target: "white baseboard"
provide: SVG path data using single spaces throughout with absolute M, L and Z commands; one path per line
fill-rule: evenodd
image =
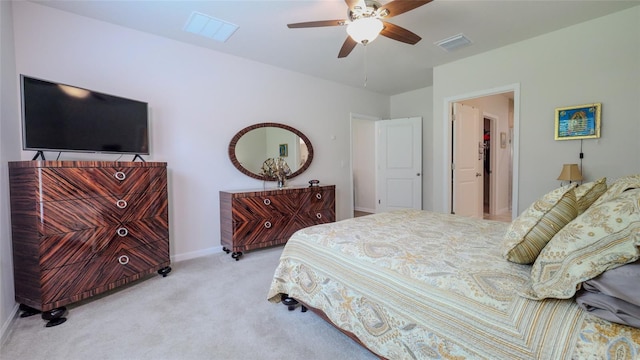
M 178 262 L 188 260 L 205 256 L 217 253 L 222 252 L 222 246 L 217 246 L 206 249 L 185 253 L 173 255 L 171 257 L 171 262 Z
M 370 213 L 375 213 L 375 209 L 366 208 L 362 207 L 355 207 L 354 210 L 356 211 L 360 211 Z
M 8 339 L 10 334 L 13 327 L 13 324 L 16 320 L 18 318 L 19 304 L 16 303 L 14 307 L 11 312 L 11 315 L 7 319 L 2 325 L 0 329 L 0 347 L 2 347 L 7 339 Z

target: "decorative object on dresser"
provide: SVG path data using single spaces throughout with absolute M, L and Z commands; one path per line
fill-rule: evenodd
M 305 186 L 268 190 L 232 191 L 220 191 L 221 243 L 225 252 L 232 252 L 232 258 L 238 260 L 245 251 L 283 244 L 287 242 L 290 236 L 296 231 L 313 225 L 331 222 L 335 222 L 335 185 L 320 185 L 311 187 Z
M 42 312 L 42 318 L 49 321 L 46 326 L 54 326 L 65 322 L 65 305 L 89 298 L 142 278 L 156 272 L 165 277 L 170 271 L 167 181 L 166 162 L 52 161 L 18 161 L 9 163 L 15 296 L 24 317 Z

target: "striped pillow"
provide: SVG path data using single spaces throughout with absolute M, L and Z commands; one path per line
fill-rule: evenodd
M 511 224 L 503 239 L 503 257 L 512 262 L 522 264 L 529 264 L 534 262 L 540 252 L 555 234 L 578 215 L 576 200 L 574 189 L 577 184 L 569 184 L 548 193 L 536 201 L 515 220 Z
M 606 178 L 604 177 L 600 179 L 593 182 L 586 183 L 577 187 L 575 191 L 576 198 L 578 210 L 578 214 L 581 214 L 603 194 L 607 189 Z

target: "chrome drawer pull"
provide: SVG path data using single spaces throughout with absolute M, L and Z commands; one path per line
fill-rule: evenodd
M 316 216 L 319 220 L 320 219 L 322 218 L 322 214 L 321 213 L 317 213 Z
M 119 237 L 124 237 L 128 235 L 128 230 L 126 228 L 122 227 L 120 228 L 118 228 L 116 232 L 117 232 L 117 235 L 121 236 Z
M 267 220 L 264 224 L 265 228 L 271 228 L 272 226 L 272 224 L 268 221 Z
M 129 257 L 126 255 L 122 255 L 118 258 L 118 262 L 123 265 L 125 265 L 129 263 Z
M 116 179 L 121 181 L 125 180 L 126 176 L 125 172 L 119 171 L 115 173 L 114 176 Z
M 116 201 L 116 206 L 121 209 L 122 209 L 126 208 L 128 204 L 127 203 L 125 200 L 121 199 Z
M 264 199 L 264 201 L 263 201 L 266 206 L 267 204 L 267 206 L 271 204 L 271 203 L 270 199 L 266 198 L 268 199 Z
M 319 201 L 322 197 L 322 194 L 321 193 L 317 193 L 316 196 L 316 197 Z

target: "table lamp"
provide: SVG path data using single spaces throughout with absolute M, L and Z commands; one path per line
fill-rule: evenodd
M 583 178 L 580 170 L 577 164 L 564 164 L 561 172 L 558 178 L 556 179 L 563 181 L 569 181 L 570 184 L 573 181 L 581 181 Z

